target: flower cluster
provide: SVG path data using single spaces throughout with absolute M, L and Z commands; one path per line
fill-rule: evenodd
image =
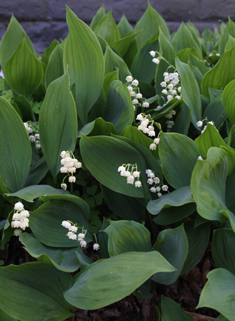
M 181 90 L 179 74 L 176 72 L 172 73 L 164 72 L 163 77 L 164 75 L 164 81 L 163 81 L 159 84 L 164 88 L 162 91 L 163 94 L 166 95 L 167 101 L 167 103 L 173 99 L 174 98 L 181 99 L 181 94 L 180 96 Z
M 138 171 L 138 169 L 137 164 L 123 164 L 123 165 L 118 167 L 118 172 L 120 172 L 120 175 L 127 178 L 127 184 L 135 185 L 135 187 L 141 187 L 142 185 L 140 179 L 140 171 Z
M 162 196 L 162 192 L 167 192 L 168 190 L 168 186 L 166 185 L 162 185 L 161 186 L 159 177 L 156 177 L 154 171 L 150 170 L 152 169 L 148 169 L 147 168 L 146 173 L 148 177 L 147 183 L 150 185 L 151 185 L 150 192 L 155 193 L 157 193 L 158 197 L 160 197 Z
M 142 131 L 144 133 L 149 135 L 147 136 L 154 137 L 156 135 L 153 124 L 154 124 L 154 122 L 151 118 L 151 117 L 142 113 L 137 115 L 136 119 L 140 121 L 140 125 L 138 126 L 138 130 Z
M 65 191 L 67 188 L 67 184 L 64 183 L 65 178 L 68 176 L 69 176 L 68 180 L 70 183 L 74 183 L 76 182 L 76 178 L 73 174 L 75 173 L 77 168 L 81 168 L 83 164 L 76 159 L 75 158 L 71 151 L 62 151 L 60 155 L 62 159 L 61 160 L 61 164 L 64 165 L 60 168 L 60 172 L 68 174 L 69 175 L 65 176 L 61 185 L 61 186 Z
M 134 79 L 133 81 L 133 77 L 130 75 L 126 77 L 127 85 L 127 87 L 130 93 L 130 97 L 131 95 L 134 111 L 136 107 L 137 106 L 141 106 L 145 108 L 149 107 L 149 103 L 147 101 L 143 101 L 143 97 L 142 94 L 141 94 L 138 86 L 139 84 L 138 80 Z
M 76 234 L 78 230 L 78 228 L 76 224 L 74 224 L 70 221 L 62 221 L 61 225 L 69 230 L 67 234 L 66 235 L 69 239 L 76 240 L 79 242 L 81 247 L 84 248 L 87 246 L 87 242 L 85 241 L 85 237 L 87 232 L 84 228 L 83 226 L 82 229 L 81 233 Z M 93 250 L 99 250 L 99 245 L 96 239 L 96 243 L 94 244 L 93 245 Z
M 30 134 L 29 136 L 30 142 L 35 143 L 35 145 L 36 149 L 40 149 L 41 147 L 40 141 L 40 137 L 38 127 L 38 125 L 33 123 L 29 121 L 30 122 L 24 122 L 24 125 L 28 134 Z
M 17 202 L 14 206 L 15 213 L 13 214 L 12 218 L 11 227 L 13 228 L 17 228 L 14 232 L 15 235 L 18 236 L 22 233 L 22 230 L 25 230 L 29 225 L 29 221 L 28 217 L 30 216 L 29 211 L 28 211 L 24 209 L 24 205 L 20 202 Z M 19 228 L 21 229 L 18 229 Z

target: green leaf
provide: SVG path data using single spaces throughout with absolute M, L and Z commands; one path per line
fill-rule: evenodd
M 221 90 L 223 90 L 227 84 L 235 78 L 235 66 L 231 63 L 235 58 L 235 47 L 233 47 L 233 48 L 224 53 L 223 55 L 215 66 L 209 71 L 204 75 L 201 85 L 203 95 L 204 95 L 209 98 L 209 87 Z
M 108 251 L 110 256 L 121 254 L 125 252 L 130 252 L 134 251 L 139 252 L 146 252 L 151 251 L 152 247 L 150 237 L 150 233 L 146 227 L 141 224 L 134 221 L 126 221 L 122 220 L 120 221 L 111 221 L 109 226 L 104 230 L 108 235 Z
M 223 123 L 227 117 L 224 107 L 222 99 L 222 93 L 217 96 L 218 97 L 212 98 L 205 111 L 202 118 L 203 119 L 207 118 L 209 120 L 214 122 L 216 128 L 219 130 L 220 127 Z
M 4 75 L 8 83 L 13 90 L 19 94 L 28 97 L 33 94 L 40 85 L 42 81 L 43 75 L 43 68 L 42 64 L 39 59 L 35 58 L 35 57 L 30 50 L 28 46 L 25 38 L 24 38 L 13 55 L 6 63 L 4 69 Z
M 126 81 L 126 77 L 131 74 L 126 64 L 122 58 L 120 57 L 119 57 L 107 44 L 104 59 L 105 57 L 105 75 L 114 71 L 118 68 L 119 70 L 119 78 L 124 84 Z
M 228 118 L 232 125 L 234 125 L 235 123 L 235 119 L 234 102 L 235 96 L 234 92 L 235 86 L 235 79 L 234 79 L 225 86 L 223 93 L 222 98 L 224 106 L 224 109 L 228 117 Z
M 162 284 L 169 285 L 174 283 L 178 278 L 180 274 L 187 256 L 188 254 L 188 242 L 186 234 L 184 228 L 183 224 L 178 227 L 174 229 L 167 229 L 159 233 L 157 240 L 153 247 L 157 251 L 159 251 L 168 262 L 173 265 L 176 269 L 176 271 L 169 273 L 163 273 L 165 272 L 155 274 L 152 278 L 155 282 Z
M 158 199 L 150 201 L 149 202 L 147 206 L 147 209 L 151 214 L 156 215 L 160 213 L 162 209 L 167 208 L 172 206 L 175 207 L 179 207 L 186 204 L 193 203 L 194 203 L 194 201 L 191 194 L 191 190 L 189 186 L 187 186 L 179 188 L 172 192 L 164 195 Z
M 167 321 L 179 321 L 177 320 L 184 321 L 194 321 L 196 320 L 185 312 L 183 310 L 180 305 L 169 298 L 165 297 L 166 296 L 161 296 L 161 316 L 162 320 Z
M 138 50 L 141 48 L 144 42 L 150 39 L 155 35 L 159 28 L 161 26 L 168 38 L 169 34 L 169 31 L 167 26 L 164 21 L 164 20 L 150 4 L 148 2 L 148 6 L 144 14 L 141 18 L 136 24 L 136 26 L 135 30 L 137 31 L 141 31 L 141 32 L 136 38 Z
M 133 29 L 129 22 L 128 21 L 125 15 L 122 15 L 122 17 L 119 23 L 118 22 L 118 27 L 120 34 L 122 38 L 126 36 L 126 35 L 132 31 L 133 31 Z
M 213 234 L 212 245 L 212 256 L 215 263 L 219 268 L 223 268 L 228 270 L 232 273 L 235 274 L 235 258 L 233 248 L 234 250 L 235 240 L 235 235 L 233 230 L 227 229 L 216 229 L 218 230 L 214 230 Z
M 103 84 L 103 89 L 105 93 L 106 98 L 106 100 L 108 96 L 108 92 L 111 84 L 114 80 L 119 80 L 119 71 L 118 69 L 114 71 L 107 74 L 104 79 Z
M 18 320 L 5 313 L 4 311 L 0 309 L 0 320 L 3 321 L 18 321 Z
M 105 17 L 105 12 L 104 5 L 102 5 L 99 9 L 96 14 L 93 18 L 91 22 L 90 27 L 93 31 L 103 17 L 104 15 Z
M 208 280 L 202 291 L 197 308 L 208 307 L 216 310 L 223 314 L 227 319 L 231 321 L 235 321 L 235 308 L 234 304 L 235 292 L 235 277 L 232 273 L 227 270 L 219 268 L 208 273 L 207 276 Z
M 134 110 L 129 91 L 127 88 L 126 84 L 122 84 L 122 82 L 118 80 L 114 80 L 109 89 L 107 100 L 107 108 L 105 118 L 106 122 L 112 122 L 119 134 L 127 125 L 131 125 L 133 121 L 134 117 Z
M 195 127 L 197 121 L 202 119 L 202 111 L 199 87 L 191 70 L 189 66 L 189 65 L 182 63 L 177 57 L 176 60 L 176 67 L 181 77 L 182 97 L 186 105 L 190 108 L 192 117 L 192 121 Z
M 77 129 L 77 119 L 75 103 L 71 92 L 69 89 L 69 77 L 67 71 L 63 76 L 52 82 L 49 86 L 40 111 L 39 124 L 40 140 L 44 157 L 54 178 L 57 174 L 60 167 L 60 154 L 63 150 L 68 151 L 66 150 L 74 151 L 76 143 Z
M 105 121 L 100 117 L 95 120 L 87 124 L 83 127 L 82 128 L 78 134 L 77 137 L 81 137 L 81 135 L 88 136 L 92 136 L 105 135 L 109 136 L 111 133 L 116 134 L 116 130 L 113 124 L 114 123 L 109 123 Z
M 75 203 L 70 200 L 63 199 L 63 195 L 57 195 L 55 200 L 51 202 L 47 202 L 42 205 L 34 211 L 30 212 L 29 225 L 33 232 L 36 238 L 45 245 L 53 247 L 77 247 L 78 245 L 77 241 L 72 240 L 67 237 L 66 234 L 68 231 L 60 224 L 65 220 L 69 220 L 81 227 L 84 226 L 87 230 L 89 227 L 87 221 L 87 208 L 88 206 L 86 202 L 78 197 L 70 195 L 66 195 L 74 198 L 78 201 Z M 53 195 L 48 198 L 53 200 Z M 45 200 L 48 196 L 44 198 Z
M 28 47 L 34 56 L 36 57 L 36 53 L 32 44 L 32 43 L 27 35 L 21 26 L 13 15 L 12 15 L 7 31 L 4 35 L 1 40 L 0 47 L 0 57 L 1 67 L 4 73 L 5 73 L 4 69 L 7 62 L 13 55 L 23 39 L 27 39 L 26 40 Z
M 194 39 L 191 33 L 188 29 L 183 22 L 182 22 L 179 28 L 175 34 L 172 40 L 172 45 L 174 48 L 175 52 L 177 52 L 183 49 L 188 48 L 195 48 L 201 56 L 201 49 L 197 42 Z
M 184 222 L 184 226 L 188 241 L 188 255 L 185 261 L 183 268 L 181 272 L 181 275 L 185 274 L 198 264 L 202 258 L 207 248 L 210 234 L 210 223 L 203 224 L 197 227 L 194 227 L 194 221 Z
M 223 52 L 226 51 L 225 48 L 228 42 L 229 38 L 229 36 L 235 37 L 235 25 L 233 21 L 228 17 L 228 22 L 223 31 L 221 36 L 219 40 L 219 52 L 222 57 Z
M 144 43 L 142 47 L 137 53 L 133 61 L 131 68 L 131 74 L 132 72 L 134 78 L 138 79 L 140 82 L 149 83 L 153 80 L 155 75 L 156 69 L 156 64 L 152 62 L 153 57 L 148 53 L 151 51 L 159 51 L 159 47 L 158 40 L 159 32 L 157 32 L 150 40 Z
M 131 32 L 121 39 L 115 41 L 110 44 L 111 48 L 115 50 L 120 56 L 124 57 L 125 55 L 128 51 L 130 45 L 135 38 L 138 33 L 136 33 L 133 29 Z
M 45 161 L 44 157 L 42 157 L 31 166 L 30 169 L 29 174 L 25 182 L 24 187 L 35 185 L 39 184 L 43 178 L 44 178 L 48 171 L 48 167 Z
M 67 13 L 67 21 L 69 29 L 69 33 L 64 49 L 64 69 L 69 71 L 70 79 L 71 84 L 75 84 L 76 101 L 77 113 L 83 124 L 87 122 L 88 113 L 91 108 L 98 98 L 101 90 L 104 76 L 104 58 L 100 44 L 92 30 L 82 21 L 67 7 L 66 11 Z
M 42 258 L 45 256 L 49 258 L 51 262 L 55 267 L 57 269 L 66 272 L 75 272 L 80 267 L 79 262 L 77 258 L 77 252 L 81 247 L 65 248 L 56 248 L 47 246 L 40 242 L 31 234 L 25 232 L 20 235 L 20 241 L 24 246 L 26 251 L 32 256 L 36 258 Z
M 139 152 L 128 144 L 115 138 L 111 137 L 102 136 L 90 137 L 82 136 L 80 142 L 80 147 L 82 158 L 88 169 L 99 182 L 114 191 L 133 197 L 144 197 L 142 188 L 137 188 L 132 185 L 126 183 L 126 178 L 120 176 L 117 170 L 120 165 L 129 163 L 133 164 L 137 164 L 141 172 L 145 173 L 146 166 L 143 158 Z M 95 158 L 96 162 L 93 162 Z
M 57 45 L 56 47 L 51 54 L 49 58 L 48 65 L 45 74 L 44 81 L 45 87 L 48 87 L 51 82 L 60 77 L 64 74 L 63 61 L 63 50 L 60 45 Z
M 5 186 L 10 192 L 14 192 L 22 188 L 26 179 L 28 175 L 31 161 L 31 155 L 32 153 L 29 138 L 21 119 L 17 113 L 8 101 L 1 97 L 0 98 L 0 144 L 1 148 L 0 159 L 1 166 L 0 167 L 0 175 Z M 6 159 L 8 160 L 6 163 Z
M 95 27 L 94 32 L 99 36 L 106 40 L 109 44 L 118 40 L 121 39 L 121 36 L 117 26 L 112 16 L 112 12 L 110 10 L 106 15 L 102 17 L 97 26 Z
M 207 153 L 210 148 L 213 147 L 219 147 L 222 145 L 227 146 L 226 144 L 215 127 L 212 124 L 208 123 L 205 130 L 195 141 L 198 147 L 200 155 L 205 159 L 207 157 Z
M 14 198 L 20 198 L 28 202 L 33 202 L 33 200 L 43 195 L 43 196 L 50 195 L 67 194 L 68 192 L 61 189 L 57 189 L 52 187 L 48 185 L 32 185 L 34 186 L 29 186 L 22 189 L 14 193 L 9 193 L 5 194 L 6 196 L 10 198 L 10 200 L 14 200 Z
M 189 186 L 190 184 L 192 172 L 197 160 L 197 158 L 199 155 L 198 149 L 196 143 L 187 136 L 175 133 L 163 133 L 163 131 L 160 135 L 159 154 L 160 159 L 163 167 L 163 173 L 166 179 L 170 185 L 176 189 L 185 186 Z
M 5 290 L 0 292 L 0 308 L 13 317 L 20 320 L 29 321 L 33 320 L 38 321 L 46 320 L 61 321 L 73 315 L 72 310 L 72 306 L 63 298 L 63 291 L 65 291 L 71 278 L 69 274 L 57 270 L 51 265 L 38 262 L 33 262 L 15 266 L 9 266 L 0 269 L 0 286 Z M 12 289 L 14 289 L 14 298 L 12 295 Z
M 227 209 L 225 205 L 225 193 L 226 181 L 228 170 L 228 160 L 226 154 L 222 149 L 215 147 L 211 147 L 208 151 L 206 160 L 197 160 L 195 167 L 192 174 L 191 187 L 192 194 L 195 201 L 197 205 L 197 210 L 200 215 L 204 218 L 208 220 L 217 220 L 221 222 L 225 222 L 225 219 L 221 213 L 220 214 L 221 209 Z
M 229 36 L 229 37 L 225 47 L 225 51 L 227 51 L 234 47 L 235 45 L 235 38 L 230 35 Z
M 138 199 L 121 194 L 111 190 L 106 187 L 102 185 L 101 184 L 101 189 L 105 200 L 112 212 L 121 218 L 125 220 L 133 220 L 140 223 L 145 219 L 145 214 L 146 210 L 145 205 L 144 203 L 138 202 Z
M 111 257 L 93 264 L 85 270 L 84 270 L 76 276 L 74 278 L 70 284 L 70 288 L 63 294 L 66 300 L 75 306 L 85 310 L 96 309 L 106 306 L 123 298 L 131 293 L 155 273 L 160 272 L 170 272 L 175 270 L 157 251 L 152 251 L 147 253 L 139 252 L 129 252 Z
M 50 47 L 47 47 L 43 53 L 42 58 L 42 62 L 46 65 L 48 65 L 49 59 L 52 53 L 59 43 L 57 40 L 53 40 L 49 46 Z
M 20 95 L 15 98 L 14 103 L 16 103 L 19 108 L 21 114 L 23 119 L 23 121 L 27 122 L 29 120 L 35 121 L 35 117 L 33 111 L 32 112 L 32 107 L 31 105 L 25 96 Z

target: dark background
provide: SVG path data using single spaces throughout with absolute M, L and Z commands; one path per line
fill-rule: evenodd
M 89 24 L 99 7 L 103 4 L 107 13 L 111 9 L 117 23 L 121 18 L 124 13 L 129 21 L 134 27 L 136 21 L 140 19 L 147 7 L 148 0 L 52 0 L 0 0 L 0 39 L 6 31 L 11 16 L 13 13 L 31 39 L 38 53 L 42 53 L 45 48 L 55 39 L 59 40 L 65 38 L 68 32 L 66 21 L 65 9 L 66 4 L 74 11 L 79 18 Z M 219 27 L 221 21 L 227 22 L 228 15 L 235 21 L 235 0 L 149 0 L 150 4 L 158 11 L 169 25 L 171 31 L 176 30 L 182 21 L 186 22 L 191 21 L 201 32 L 206 26 L 212 30 L 215 26 Z

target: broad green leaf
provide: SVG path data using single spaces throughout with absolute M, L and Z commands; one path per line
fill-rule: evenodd
M 219 147 L 222 145 L 226 146 L 226 144 L 215 127 L 212 124 L 208 123 L 206 127 L 204 132 L 197 138 L 196 137 L 195 143 L 197 144 L 199 151 L 200 155 L 205 159 L 207 157 L 207 153 L 210 148 L 213 147 Z
M 126 81 L 126 77 L 131 74 L 126 64 L 122 58 L 120 57 L 119 57 L 107 44 L 104 58 L 105 60 L 105 75 L 114 71 L 118 68 L 119 70 L 119 78 L 124 84 Z
M 235 78 L 235 66 L 231 63 L 235 58 L 235 47 L 233 47 L 233 48 L 224 53 L 217 64 L 209 71 L 204 75 L 201 86 L 203 95 L 204 95 L 209 98 L 209 90 L 208 92 L 209 87 L 221 90 L 223 90 L 227 84 Z
M 134 117 L 134 110 L 129 91 L 127 88 L 126 84 L 122 84 L 122 82 L 118 80 L 114 80 L 111 85 L 108 92 L 107 103 L 107 108 L 105 118 L 106 122 L 112 122 L 119 134 L 127 125 L 131 125 L 133 121 Z
M 0 320 L 3 321 L 18 321 L 18 320 L 12 317 L 8 314 L 7 314 L 2 310 L 0 308 Z
M 10 200 L 14 200 L 14 198 L 20 198 L 28 202 L 33 202 L 33 200 L 41 196 L 63 194 L 67 194 L 68 192 L 61 189 L 57 189 L 52 187 L 49 185 L 32 185 L 34 186 L 29 186 L 22 189 L 14 193 L 9 193 L 5 194 L 6 196 L 10 198 Z
M 212 245 L 212 256 L 214 261 L 217 266 L 217 267 L 226 269 L 230 271 L 231 273 L 235 274 L 235 257 L 234 252 L 235 238 L 235 234 L 233 230 L 229 229 L 216 229 L 218 230 L 214 230 L 213 234 Z
M 124 164 L 136 164 L 142 173 L 145 173 L 146 167 L 144 159 L 138 151 L 125 142 L 124 142 L 112 137 L 101 136 L 91 137 L 82 136 L 80 142 L 80 147 L 82 158 L 88 169 L 95 178 L 102 184 L 114 191 L 133 197 L 144 197 L 142 187 L 138 188 L 132 185 L 128 184 L 125 177 L 121 177 L 118 171 L 118 167 Z M 93 161 L 95 158 L 96 162 Z
M 126 137 L 135 143 L 138 143 L 146 147 L 154 156 L 157 160 L 159 158 L 157 150 L 150 150 L 149 147 L 153 142 L 153 140 L 145 135 L 142 131 L 138 130 L 138 128 L 133 126 L 126 126 L 122 132 L 121 132 L 120 136 L 122 136 Z
M 195 201 L 197 205 L 197 210 L 200 215 L 204 218 L 208 220 L 217 220 L 221 222 L 226 220 L 220 212 L 221 209 L 227 209 L 225 205 L 225 195 L 226 181 L 228 170 L 228 160 L 226 154 L 222 149 L 215 147 L 211 147 L 208 151 L 206 160 L 198 160 L 195 166 L 192 174 L 191 187 L 192 194 Z
M 71 92 L 69 89 L 69 77 L 67 71 L 63 76 L 52 82 L 49 86 L 40 111 L 39 124 L 40 140 L 44 157 L 51 172 L 54 178 L 57 174 L 60 167 L 60 154 L 63 150 L 68 151 L 66 150 L 74 151 L 76 143 L 77 129 L 77 119 L 75 103 Z
M 159 50 L 161 54 L 168 62 L 174 66 L 175 64 L 175 52 L 173 47 L 162 29 L 163 28 L 159 28 L 159 35 L 158 39 L 159 43 Z M 155 77 L 155 89 L 156 93 L 160 94 L 162 90 L 162 88 L 160 84 L 164 79 L 163 73 L 166 72 L 167 69 L 169 65 L 165 60 L 161 59 L 159 64 L 157 66 Z
M 4 69 L 7 62 L 13 55 L 23 39 L 25 38 L 27 43 L 28 47 L 34 56 L 36 57 L 36 53 L 32 44 L 32 43 L 27 35 L 19 23 L 13 15 L 12 15 L 7 31 L 4 35 L 1 40 L 0 47 L 0 57 L 1 67 L 4 73 L 5 73 Z
M 120 56 L 124 57 L 128 50 L 130 45 L 135 38 L 138 33 L 137 34 L 134 30 L 121 39 L 115 41 L 110 44 L 111 48 L 115 50 Z
M 234 213 L 235 213 L 235 199 L 233 191 L 234 191 L 235 174 L 235 170 L 233 170 L 233 172 L 228 176 L 226 184 L 226 205 L 228 208 L 228 209 Z
M 62 248 L 69 247 L 78 247 L 78 241 L 69 239 L 66 235 L 68 230 L 61 225 L 62 221 L 69 220 L 81 227 L 88 229 L 87 216 L 86 218 L 87 208 L 87 203 L 78 197 L 73 196 L 81 203 L 79 204 L 75 203 L 67 200 L 67 201 L 62 198 L 51 202 L 47 202 L 43 204 L 38 208 L 34 211 L 30 212 L 29 225 L 34 234 L 37 239 L 45 245 L 53 247 L 58 247 Z M 51 197 L 52 201 L 54 199 Z
M 31 161 L 31 157 L 32 153 L 29 138 L 22 121 L 17 113 L 12 106 L 8 101 L 1 97 L 0 98 L 0 144 L 1 148 L 0 159 L 0 175 L 4 185 L 10 192 L 14 192 L 22 188 L 26 179 L 28 175 Z
M 145 204 L 138 201 L 138 199 L 121 194 L 111 190 L 106 187 L 102 185 L 101 184 L 101 189 L 105 200 L 112 212 L 121 218 L 125 220 L 132 220 L 140 223 L 145 219 L 145 215 L 146 211 Z
M 153 275 L 158 272 L 171 272 L 175 270 L 161 255 L 161 254 L 155 251 L 149 252 L 129 252 L 118 255 L 112 257 L 95 263 L 75 276 L 70 283 L 70 287 L 64 294 L 65 299 L 70 303 L 79 308 L 87 310 L 101 308 L 117 301 L 123 298 L 131 293 Z
M 227 51 L 234 47 L 235 45 L 235 38 L 230 35 L 229 36 L 229 37 L 225 47 L 225 51 Z
M 223 92 L 222 98 L 224 106 L 224 109 L 227 115 L 229 120 L 233 126 L 235 123 L 235 108 L 234 102 L 235 96 L 234 92 L 235 88 L 235 79 L 234 79 L 227 84 Z
M 139 252 L 146 252 L 151 251 L 152 247 L 150 237 L 150 233 L 146 227 L 139 223 L 134 221 L 127 221 L 121 220 L 119 221 L 111 221 L 109 226 L 104 230 L 108 235 L 108 251 L 110 256 L 121 254 L 125 252 L 130 252 L 134 251 Z
M 31 166 L 30 169 L 29 174 L 24 184 L 24 187 L 35 185 L 39 184 L 46 175 L 48 171 L 48 167 L 44 158 L 45 157 L 42 157 Z
M 173 121 L 175 122 L 174 127 L 174 132 L 185 135 L 189 134 L 188 133 L 189 128 L 191 120 L 191 112 L 189 107 L 184 103 L 180 111 L 177 115 L 175 120 Z
M 141 31 L 141 32 L 136 38 L 138 50 L 141 48 L 144 42 L 150 39 L 155 35 L 159 28 L 161 26 L 168 38 L 169 32 L 168 28 L 163 19 L 152 6 L 148 2 L 148 6 L 144 14 L 141 18 L 136 24 L 136 26 L 135 30 L 137 31 Z
M 45 256 L 49 258 L 51 263 L 55 266 L 56 269 L 66 272 L 74 272 L 79 269 L 79 262 L 77 258 L 77 254 L 76 253 L 80 247 L 64 248 L 59 248 L 51 247 L 47 246 L 40 242 L 31 234 L 25 233 L 20 234 L 20 241 L 24 246 L 25 250 L 32 256 L 36 258 L 41 258 Z
M 83 127 L 82 128 L 78 134 L 77 138 L 78 137 L 81 137 L 81 134 L 86 136 L 88 135 L 92 136 L 105 135 L 109 136 L 111 133 L 116 134 L 116 130 L 113 124 L 114 123 L 109 123 L 105 121 L 100 117 L 95 120 L 94 121 L 87 124 Z
M 103 84 L 103 89 L 105 93 L 106 98 L 106 100 L 108 96 L 108 92 L 111 84 L 114 80 L 119 80 L 119 73 L 118 69 L 114 71 L 107 74 L 104 79 Z
M 179 304 L 169 298 L 165 297 L 166 296 L 161 296 L 161 320 L 168 321 L 179 321 L 177 320 L 184 321 L 194 321 L 196 320 L 185 312 L 183 310 Z
M 197 121 L 202 119 L 202 111 L 200 95 L 199 87 L 191 70 L 189 66 L 189 65 L 182 63 L 177 57 L 176 60 L 176 67 L 181 77 L 182 97 L 186 105 L 190 108 L 192 117 L 192 121 L 195 127 Z
M 152 61 L 153 57 L 148 53 L 151 51 L 159 51 L 159 45 L 158 40 L 159 32 L 157 32 L 151 39 L 144 43 L 141 49 L 139 50 L 134 59 L 131 68 L 131 74 L 132 72 L 134 78 L 138 79 L 140 82 L 149 83 L 154 79 L 155 74 L 157 65 Z
M 221 145 L 221 149 L 226 153 L 228 160 L 228 175 L 229 175 L 234 171 L 235 167 L 235 149 L 227 145 Z
M 43 53 L 42 58 L 42 62 L 46 64 L 44 65 L 48 65 L 49 59 L 52 53 L 59 43 L 57 40 L 53 40 L 49 46 L 50 47 L 47 47 Z
M 122 15 L 122 17 L 117 27 L 118 27 L 120 34 L 122 38 L 126 36 L 126 35 L 132 31 L 133 31 L 133 29 L 129 22 L 128 21 L 125 15 Z
M 207 248 L 210 234 L 210 223 L 203 224 L 197 227 L 194 227 L 194 221 L 189 221 L 184 223 L 184 228 L 187 236 L 188 242 L 188 255 L 184 263 L 183 270 L 182 268 L 181 275 L 182 275 L 188 272 L 189 271 L 199 263 L 203 256 Z
M 189 186 L 184 186 L 186 187 L 181 187 L 177 189 L 170 193 L 164 195 L 158 199 L 149 201 L 148 206 L 147 204 L 147 209 L 151 214 L 156 215 L 160 213 L 162 209 L 170 207 L 180 207 L 185 204 L 194 203 L 194 201 L 191 194 L 191 190 Z
M 152 278 L 155 282 L 162 284 L 169 285 L 175 282 L 178 278 L 180 274 L 187 256 L 188 254 L 188 242 L 186 234 L 184 228 L 183 224 L 178 227 L 173 229 L 167 229 L 159 233 L 157 240 L 153 247 L 157 251 L 159 251 L 168 262 L 174 266 L 177 270 L 171 273 L 163 273 L 165 272 L 155 274 Z
M 14 103 L 16 103 L 19 108 L 21 114 L 23 119 L 23 121 L 27 122 L 29 120 L 35 121 L 35 118 L 34 113 L 33 113 L 31 104 L 29 102 L 26 97 L 21 95 L 22 96 L 17 96 L 14 101 Z
M 14 318 L 26 321 L 39 321 L 46 320 L 61 321 L 73 315 L 73 307 L 63 298 L 63 292 L 68 288 L 68 284 L 71 278 L 70 274 L 59 271 L 52 265 L 38 262 L 32 262 L 16 266 L 11 265 L 0 269 L 0 284 L 2 289 L 5 289 L 0 294 L 0 308 Z M 14 296 L 12 296 L 12 289 L 14 289 Z
M 4 75 L 8 83 L 13 90 L 19 94 L 28 97 L 34 93 L 37 88 L 38 88 L 42 81 L 43 75 L 43 68 L 42 64 L 39 59 L 35 58 L 35 57 L 30 50 L 28 46 L 25 38 L 24 38 L 13 55 L 6 63 L 4 69 Z
M 235 277 L 232 273 L 227 270 L 222 268 L 218 268 L 208 273 L 207 276 L 208 280 L 202 291 L 197 308 L 208 307 L 216 310 L 223 314 L 227 319 L 231 321 L 235 321 L 235 308 L 234 304 L 235 294 Z
M 105 12 L 104 5 L 102 5 L 99 9 L 96 14 L 93 18 L 91 22 L 90 27 L 93 31 L 103 17 L 104 15 L 105 17 Z
M 229 39 L 229 36 L 235 37 L 235 25 L 233 21 L 228 17 L 228 22 L 225 27 L 220 38 L 219 43 L 219 52 L 221 56 L 226 50 L 227 49 L 225 49 Z
M 221 314 L 220 314 L 218 318 L 217 317 L 215 321 L 230 321 L 226 318 Z
M 104 16 L 103 16 L 97 25 L 94 30 L 95 34 L 101 37 L 106 40 L 109 44 L 121 39 L 121 36 L 117 26 L 112 16 L 112 12 L 110 11 Z
M 175 52 L 177 52 L 183 49 L 188 48 L 194 48 L 199 52 L 197 53 L 201 54 L 201 49 L 197 42 L 194 39 L 191 33 L 188 29 L 183 22 L 182 22 L 179 28 L 175 34 L 172 40 L 172 45 L 174 48 Z
M 196 143 L 187 136 L 175 133 L 163 133 L 163 131 L 160 135 L 159 154 L 160 159 L 163 167 L 163 173 L 166 179 L 170 185 L 176 189 L 185 186 L 189 186 L 190 184 L 192 172 L 197 160 L 197 158 L 199 155 L 198 149 Z
M 69 33 L 64 48 L 64 69 L 69 71 L 70 79 L 70 83 L 75 85 L 75 91 L 76 97 L 75 99 L 78 115 L 84 125 L 87 122 L 88 112 L 96 101 L 99 96 L 102 86 L 104 75 L 104 58 L 100 44 L 92 30 L 82 21 L 67 7 L 66 11 L 67 13 L 67 21 L 69 29 Z
M 49 59 L 47 68 L 45 74 L 44 81 L 45 87 L 48 87 L 51 82 L 60 77 L 64 74 L 63 61 L 63 51 L 60 45 L 58 44 L 51 54 Z
M 218 97 L 212 98 L 211 99 L 211 100 L 203 114 L 203 119 L 207 118 L 209 120 L 214 122 L 216 128 L 219 130 L 221 126 L 227 117 L 224 107 L 222 99 L 222 93 L 217 96 Z

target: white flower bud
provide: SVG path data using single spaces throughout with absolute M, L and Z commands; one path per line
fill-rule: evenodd
M 24 209 L 24 205 L 20 202 L 17 202 L 14 206 L 14 210 L 18 211 L 22 211 Z
M 137 93 L 136 96 L 137 99 L 141 99 L 142 98 L 142 94 L 141 93 Z
M 167 185 L 163 185 L 162 188 L 163 191 L 168 191 L 168 186 Z
M 165 89 L 164 88 L 161 92 L 164 94 L 168 94 L 168 91 Z
M 93 244 L 93 250 L 97 250 L 95 251 L 99 250 L 99 245 L 100 244 L 97 243 Z
M 76 226 L 72 226 L 68 229 L 71 231 L 76 233 L 78 229 Z
M 20 229 L 16 229 L 15 231 L 14 229 L 14 234 L 15 236 L 19 236 L 22 232 L 22 230 Z
M 147 108 L 149 107 L 149 103 L 147 102 L 143 102 L 142 107 Z
M 132 101 L 133 104 L 138 104 L 140 102 L 136 99 L 135 99 L 133 100 Z
M 125 167 L 123 166 L 119 166 L 118 168 L 118 172 L 122 172 L 125 171 Z
M 156 188 L 155 187 L 151 187 L 150 190 L 150 192 L 155 193 L 156 193 Z
M 127 87 L 130 92 L 133 91 L 133 87 L 131 86 L 129 86 Z
M 138 86 L 139 83 L 138 80 L 137 81 L 136 79 L 132 81 L 132 85 L 134 86 Z
M 70 223 L 67 221 L 62 221 L 61 225 L 66 228 L 69 229 L 71 227 L 71 223 Z
M 134 176 L 133 175 L 129 175 L 127 178 L 127 184 L 132 184 L 133 186 L 134 180 Z
M 155 51 L 150 51 L 149 54 L 153 57 L 155 57 Z
M 141 187 L 142 185 L 140 181 L 136 181 L 135 183 L 135 187 Z
M 130 94 L 131 97 L 135 97 L 136 95 L 137 94 L 133 91 L 131 91 Z
M 151 178 L 150 177 L 147 181 L 148 184 L 151 185 L 153 184 L 153 179 Z
M 143 119 L 143 115 L 142 114 L 138 114 L 136 118 L 138 120 L 142 121 Z
M 159 144 L 160 142 L 160 138 L 155 138 L 154 141 L 155 144 Z
M 199 155 L 198 160 L 202 160 L 204 159 L 200 156 Z
M 157 194 L 159 198 L 163 195 L 160 193 Z
M 135 171 L 134 170 L 133 175 L 135 178 L 139 178 L 140 176 L 140 172 L 139 171 Z
M 203 123 L 202 121 L 199 121 L 195 124 L 199 127 L 202 127 Z
M 62 182 L 61 187 L 62 189 L 67 190 L 67 184 L 63 183 Z
M 161 61 L 157 58 L 153 58 L 152 60 L 155 64 L 159 64 L 160 62 Z
M 76 181 L 76 177 L 74 176 L 70 176 L 68 179 L 69 182 L 71 183 L 75 183 Z
M 35 136 L 31 135 L 30 134 L 29 138 L 31 142 L 35 142 L 36 140 Z
M 129 76 L 126 77 L 126 80 L 127 82 L 131 82 L 133 78 L 130 74 Z
M 87 242 L 83 240 L 84 241 L 80 241 L 80 246 L 82 247 L 86 247 L 87 243 Z
M 151 150 L 156 150 L 156 144 L 152 143 L 152 145 L 151 143 L 149 147 L 150 149 Z
M 35 134 L 35 138 L 39 140 L 40 139 L 40 135 L 39 134 Z
M 85 233 L 79 233 L 78 236 L 78 240 L 83 240 L 85 237 Z

